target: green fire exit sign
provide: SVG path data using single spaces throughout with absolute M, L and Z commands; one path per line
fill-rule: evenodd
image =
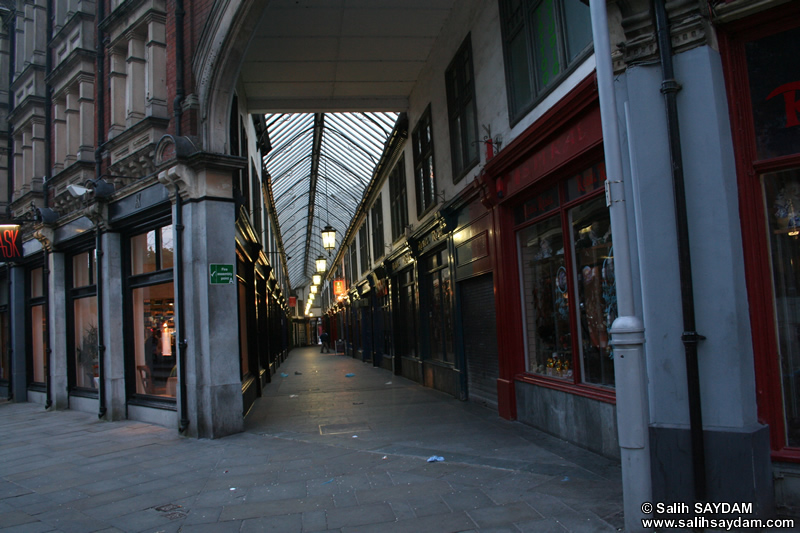
M 210 284 L 214 285 L 217 284 L 233 284 L 235 279 L 234 264 L 210 264 Z

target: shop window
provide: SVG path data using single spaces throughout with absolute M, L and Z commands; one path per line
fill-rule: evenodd
M 429 210 L 436 202 L 436 184 L 434 168 L 433 141 L 431 119 L 431 109 L 429 105 L 419 120 L 412 134 L 413 155 L 416 192 L 417 212 L 418 217 Z
M 130 308 L 129 306 L 131 340 L 128 367 L 135 383 L 132 388 L 136 394 L 167 399 L 175 399 L 177 386 L 177 369 L 174 304 L 172 225 L 165 225 L 130 237 L 130 275 L 128 279 Z
M 527 372 L 572 383 L 580 383 L 614 387 L 613 350 L 609 343 L 609 329 L 617 314 L 612 238 L 609 213 L 602 195 L 598 196 L 605 178 L 604 167 L 600 164 L 574 175 L 557 187 L 543 192 L 515 208 L 515 217 L 518 224 L 525 224 L 517 233 L 519 254 L 527 362 Z
M 28 361 L 30 365 L 29 370 L 29 381 L 34 384 L 45 384 L 45 348 L 47 344 L 46 335 L 45 301 L 43 272 L 43 268 L 39 267 L 29 271 L 29 305 L 30 327 L 30 344 Z
M 98 357 L 99 341 L 97 324 L 96 269 L 96 257 L 93 249 L 73 255 L 68 265 L 68 282 L 68 307 L 72 310 L 70 318 L 71 334 L 68 339 L 70 382 L 70 388 L 97 390 L 98 386 Z
M 469 34 L 445 72 L 449 122 L 453 181 L 458 182 L 479 160 L 477 121 L 477 112 L 475 95 L 471 40 Z
M 423 304 L 422 309 L 425 314 L 422 326 L 427 329 L 428 355 L 431 359 L 448 364 L 454 364 L 455 360 L 453 337 L 454 328 L 452 307 L 453 303 L 452 284 L 447 251 L 442 250 L 426 257 L 422 262 L 425 271 L 424 280 Z
M 397 310 L 398 308 L 396 327 L 397 325 L 397 333 L 396 337 L 397 345 L 397 355 L 405 357 L 418 358 L 416 339 L 417 341 L 417 323 L 416 286 L 414 276 L 413 268 L 408 268 L 397 276 L 398 294 Z
M 368 243 L 368 230 L 367 223 L 366 220 L 359 231 L 359 243 L 361 263 L 360 262 L 362 276 L 369 270 L 371 264 Z
M 376 260 L 385 255 L 384 233 L 383 222 L 383 214 L 381 196 L 379 195 L 371 211 L 372 231 L 373 253 Z
M 800 259 L 800 169 L 795 169 L 765 174 L 762 179 L 767 206 L 767 217 L 774 297 L 774 313 L 779 346 L 778 352 L 782 388 L 787 446 L 800 447 L 800 334 Z
M 590 13 L 588 3 L 581 0 L 500 0 L 500 7 L 510 116 L 515 121 L 529 111 L 533 105 L 588 53 L 592 38 Z
M 238 303 L 239 325 L 240 372 L 243 382 L 245 377 L 250 374 L 249 353 L 248 330 L 248 308 L 247 285 L 240 277 L 238 285 Z
M 390 200 L 391 220 L 392 240 L 395 241 L 404 235 L 405 229 L 408 223 L 406 184 L 404 162 L 402 156 L 389 175 Z
M 0 382 L 8 382 L 10 374 L 9 350 L 8 352 L 10 338 L 9 335 L 9 316 L 8 283 L 6 279 L 0 279 Z

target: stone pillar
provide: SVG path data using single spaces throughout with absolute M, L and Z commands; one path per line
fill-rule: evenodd
M 131 32 L 128 42 L 126 100 L 126 127 L 131 127 L 145 117 L 145 82 L 146 62 L 144 52 L 144 42 L 140 35 Z
M 11 340 L 11 352 L 10 357 L 12 368 L 12 389 L 14 402 L 27 402 L 26 333 L 27 310 L 25 294 L 25 266 L 12 266 L 11 271 L 11 289 L 9 297 L 11 322 L 10 334 Z
M 166 69 L 167 65 L 165 27 L 163 21 L 151 20 L 148 24 L 148 37 L 146 45 L 146 55 L 147 59 L 146 70 L 146 98 L 145 107 L 147 116 L 168 118 Z
M 66 91 L 66 107 L 65 111 L 66 123 L 66 149 L 65 166 L 68 166 L 76 161 L 79 147 L 80 129 L 80 118 L 78 102 L 78 95 L 74 89 L 71 88 Z
M 78 94 L 79 128 L 77 159 L 81 161 L 90 162 L 94 162 L 95 127 L 94 96 L 94 84 L 92 78 L 80 79 Z
M 49 372 L 51 377 L 51 398 L 54 409 L 68 409 L 68 375 L 67 352 L 67 325 L 64 319 L 67 315 L 64 258 L 64 254 L 52 252 L 49 255 L 49 262 L 50 278 L 48 296 L 48 307 L 49 333 L 48 346 L 51 351 L 50 358 Z
M 66 104 L 65 100 L 59 100 L 54 102 L 53 119 L 53 126 L 54 134 L 53 143 L 54 149 L 53 172 L 56 173 L 60 171 L 65 167 L 66 151 L 66 133 L 67 129 L 66 116 Z
M 125 127 L 127 80 L 125 55 L 119 48 L 110 49 L 109 58 L 110 68 L 108 73 L 110 90 L 110 124 L 108 134 L 109 139 L 124 131 Z
M 24 181 L 24 144 L 22 135 L 16 135 L 14 138 L 14 151 L 13 155 L 14 159 L 14 185 L 13 189 L 15 197 L 18 197 L 21 193 Z
M 103 344 L 105 345 L 104 363 L 105 367 L 105 398 L 107 411 L 106 420 L 120 420 L 126 418 L 126 398 L 124 364 L 124 344 L 118 341 L 123 338 L 124 328 L 124 310 L 123 305 L 121 237 L 119 233 L 105 232 L 101 237 L 103 253 L 99 260 L 99 267 L 103 273 L 103 298 L 102 305 L 104 316 Z
M 23 195 L 30 191 L 32 174 L 33 163 L 32 134 L 30 130 L 24 130 L 22 136 L 22 163 L 21 182 L 19 188 L 19 195 Z
M 47 133 L 43 117 L 33 122 L 32 127 L 32 149 L 31 174 L 31 190 L 36 191 L 41 191 L 45 173 L 45 164 L 47 147 L 45 140 Z
M 159 173 L 159 180 L 169 188 L 174 204 L 177 194 L 181 195 L 184 232 L 182 265 L 184 278 L 182 298 L 176 302 L 177 313 L 183 313 L 184 333 L 178 332 L 181 338 L 187 340 L 185 367 L 187 394 L 188 435 L 204 438 L 217 438 L 243 431 L 243 410 L 238 343 L 237 284 L 210 285 L 209 264 L 236 265 L 235 240 L 235 205 L 232 199 L 232 175 L 245 164 L 243 158 L 207 155 L 191 167 L 179 163 Z M 177 215 L 177 206 L 173 204 L 173 221 Z M 179 415 L 181 407 L 179 390 Z M 207 231 L 212 226 L 214 233 Z

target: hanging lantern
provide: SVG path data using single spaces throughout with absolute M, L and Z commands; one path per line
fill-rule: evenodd
M 317 274 L 312 275 L 312 279 L 313 285 L 317 285 L 317 286 L 321 285 L 321 275 Z
M 327 267 L 327 260 L 323 255 L 319 255 L 315 262 L 316 264 L 316 269 L 318 273 L 322 273 L 326 271 Z
M 336 245 L 336 230 L 332 227 L 330 225 L 326 225 L 322 232 L 321 232 L 323 244 L 323 248 L 330 253 L 334 249 Z
M 317 285 L 313 285 L 310 287 L 311 293 L 316 294 L 318 292 L 318 288 Z

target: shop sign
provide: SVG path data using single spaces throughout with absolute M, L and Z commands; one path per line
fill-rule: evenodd
M 289 306 L 292 307 L 297 307 L 297 298 L 292 296 L 290 297 L 289 298 Z
M 800 57 L 797 53 L 797 43 L 800 38 L 800 27 L 769 36 L 745 44 L 756 145 L 757 159 L 768 159 L 797 153 L 800 140 L 800 64 Z
M 4 224 L 0 226 L 0 260 L 5 261 L 15 261 L 21 259 L 23 256 L 20 238 L 20 226 L 15 224 Z
M 596 108 L 590 112 L 579 122 L 536 150 L 531 156 L 514 169 L 509 172 L 505 178 L 508 195 L 515 193 L 558 167 L 602 140 L 602 129 L 599 108 Z
M 346 292 L 345 282 L 344 279 L 337 279 L 333 281 L 334 296 L 344 295 Z
M 225 284 L 233 284 L 235 279 L 234 264 L 210 264 L 210 285 Z

